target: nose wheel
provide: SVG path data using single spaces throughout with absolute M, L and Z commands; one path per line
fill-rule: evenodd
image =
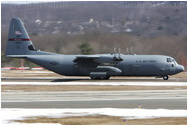
M 169 76 L 168 78 L 168 75 L 167 75 L 163 76 L 163 78 L 164 80 L 168 80 Z

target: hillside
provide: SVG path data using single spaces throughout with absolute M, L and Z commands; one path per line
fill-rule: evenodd
M 168 35 L 186 35 L 186 29 L 185 29 L 187 21 L 186 12 L 186 2 L 156 2 L 151 2 L 63 2 L 26 4 L 2 4 L 2 30 L 7 29 L 11 17 L 19 17 L 22 19 L 29 30 L 30 33 L 35 34 L 41 34 L 50 33 L 54 34 L 58 33 L 63 32 L 70 34 L 81 34 L 93 29 L 100 30 L 111 33 L 117 33 L 121 32 L 128 33 L 135 35 L 149 36 Z

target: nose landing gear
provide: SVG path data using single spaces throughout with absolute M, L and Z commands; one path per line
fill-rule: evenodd
M 169 76 L 168 78 L 168 75 L 167 75 L 163 76 L 163 78 L 164 80 L 168 80 Z

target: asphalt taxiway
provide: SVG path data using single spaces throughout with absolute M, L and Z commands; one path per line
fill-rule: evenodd
M 136 108 L 140 107 L 141 104 L 142 108 L 150 109 L 157 109 L 161 108 L 166 109 L 187 109 L 187 93 L 186 89 L 179 89 L 175 90 L 145 90 L 117 91 L 75 91 L 53 92 L 22 92 L 14 91 L 6 92 L 2 92 L 1 97 L 2 95 L 2 108 Z
M 159 83 L 165 84 L 166 82 L 179 83 L 187 83 L 186 73 L 182 73 L 181 75 L 174 76 L 170 76 L 168 81 L 164 81 L 162 78 L 148 77 L 111 77 L 110 80 L 92 80 L 88 77 L 72 77 L 60 76 L 49 71 L 2 71 L 2 76 L 1 80 L 2 84 L 5 83 L 10 83 L 9 86 L 13 85 L 12 86 L 11 90 L 3 90 L 1 94 L 1 102 L 2 108 L 137 108 L 141 106 L 143 108 L 149 108 L 156 109 L 160 108 L 171 109 L 187 109 L 187 94 L 186 85 L 184 85 L 184 88 L 172 88 L 168 90 L 160 89 L 146 90 L 135 90 L 135 89 L 112 91 L 113 90 L 104 91 L 58 91 L 40 91 L 42 92 L 19 90 L 14 90 L 15 83 L 20 84 L 29 85 L 24 82 L 32 82 L 32 84 L 37 83 L 40 85 L 45 86 L 45 83 L 52 85 L 59 83 L 68 83 L 67 86 L 71 83 L 77 83 L 79 82 L 90 85 L 92 83 L 99 83 L 97 82 L 104 83 L 115 83 L 113 84 L 119 83 L 123 84 L 124 82 L 132 84 L 133 83 L 142 83 L 142 84 L 146 82 Z

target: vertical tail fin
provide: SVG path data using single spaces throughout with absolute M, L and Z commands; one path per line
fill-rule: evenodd
M 19 19 L 21 18 L 12 18 L 11 23 L 10 21 L 9 32 L 7 45 L 6 52 L 6 56 L 11 57 L 21 57 L 21 55 L 28 55 L 32 54 L 33 51 L 36 51 L 33 45 L 31 40 L 30 39 L 29 35 L 28 35 L 26 30 L 21 20 Z

